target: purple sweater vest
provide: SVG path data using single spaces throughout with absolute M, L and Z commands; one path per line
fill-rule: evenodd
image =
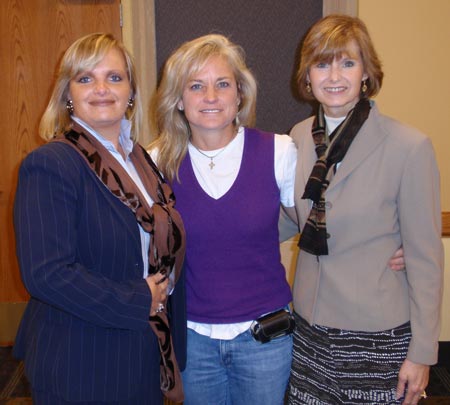
M 176 207 L 181 213 L 186 230 L 187 240 L 185 264 L 187 295 L 187 318 L 191 321 L 216 324 L 233 323 L 252 320 L 263 314 L 287 305 L 291 300 L 291 292 L 286 279 L 285 270 L 280 261 L 278 226 L 280 196 L 274 173 L 274 135 L 251 129 L 246 129 L 242 163 L 237 178 L 229 191 L 217 201 L 204 192 L 195 177 L 189 155 L 182 162 L 179 173 L 180 182 L 174 182 L 173 189 L 177 200 Z

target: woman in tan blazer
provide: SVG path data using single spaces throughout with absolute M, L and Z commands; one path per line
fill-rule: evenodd
M 368 99 L 378 94 L 383 76 L 380 63 L 364 23 L 359 19 L 347 16 L 331 15 L 314 24 L 305 39 L 297 78 L 300 92 L 305 99 L 316 100 L 320 103 L 318 114 L 296 125 L 290 133 L 298 147 L 295 218 L 301 231 L 300 246 L 293 296 L 296 324 L 294 335 L 294 351 L 289 390 L 289 404 L 416 404 L 428 382 L 429 366 L 437 362 L 437 356 L 443 276 L 443 250 L 441 240 L 441 219 L 438 169 L 430 140 L 418 131 L 381 114 L 374 102 Z M 397 248 L 403 245 L 406 270 L 393 273 L 387 263 Z

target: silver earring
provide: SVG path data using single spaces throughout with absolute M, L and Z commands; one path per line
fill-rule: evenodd
M 131 108 L 129 109 L 133 108 L 134 104 L 134 98 L 130 97 L 127 104 L 128 104 L 128 108 Z
M 177 108 L 180 112 L 184 111 L 184 107 L 182 106 L 178 106 Z
M 363 80 L 362 88 L 361 89 L 362 93 L 365 93 L 366 92 L 368 88 L 366 84 L 366 80 Z
M 312 89 L 309 81 L 307 81 L 306 86 L 306 91 L 307 93 L 311 93 Z
M 66 104 L 66 108 L 70 115 L 73 115 L 74 111 L 73 103 L 71 99 L 67 100 Z

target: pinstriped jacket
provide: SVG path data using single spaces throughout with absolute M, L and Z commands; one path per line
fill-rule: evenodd
M 21 165 L 14 209 L 17 252 L 23 282 L 31 296 L 17 335 L 14 352 L 17 357 L 24 359 L 27 375 L 34 389 L 51 392 L 69 401 L 114 401 L 128 399 L 140 394 L 144 388 L 153 395 L 156 404 L 161 395 L 159 385 L 159 352 L 156 338 L 148 324 L 151 301 L 151 293 L 143 277 L 143 265 L 139 230 L 134 214 L 124 205 L 101 183 L 75 150 L 63 143 L 49 143 L 32 152 Z M 184 366 L 185 348 L 185 309 L 184 284 L 181 278 L 170 300 L 172 328 L 175 348 L 181 370 Z

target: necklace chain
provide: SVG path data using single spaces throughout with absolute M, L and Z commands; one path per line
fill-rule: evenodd
M 207 158 L 211 159 L 210 160 L 209 166 L 212 171 L 215 166 L 215 164 L 213 160 L 213 159 L 220 155 L 228 146 L 231 142 L 231 141 L 220 150 L 215 154 L 211 156 L 205 153 L 198 148 L 191 142 L 191 144 L 199 153 Z

